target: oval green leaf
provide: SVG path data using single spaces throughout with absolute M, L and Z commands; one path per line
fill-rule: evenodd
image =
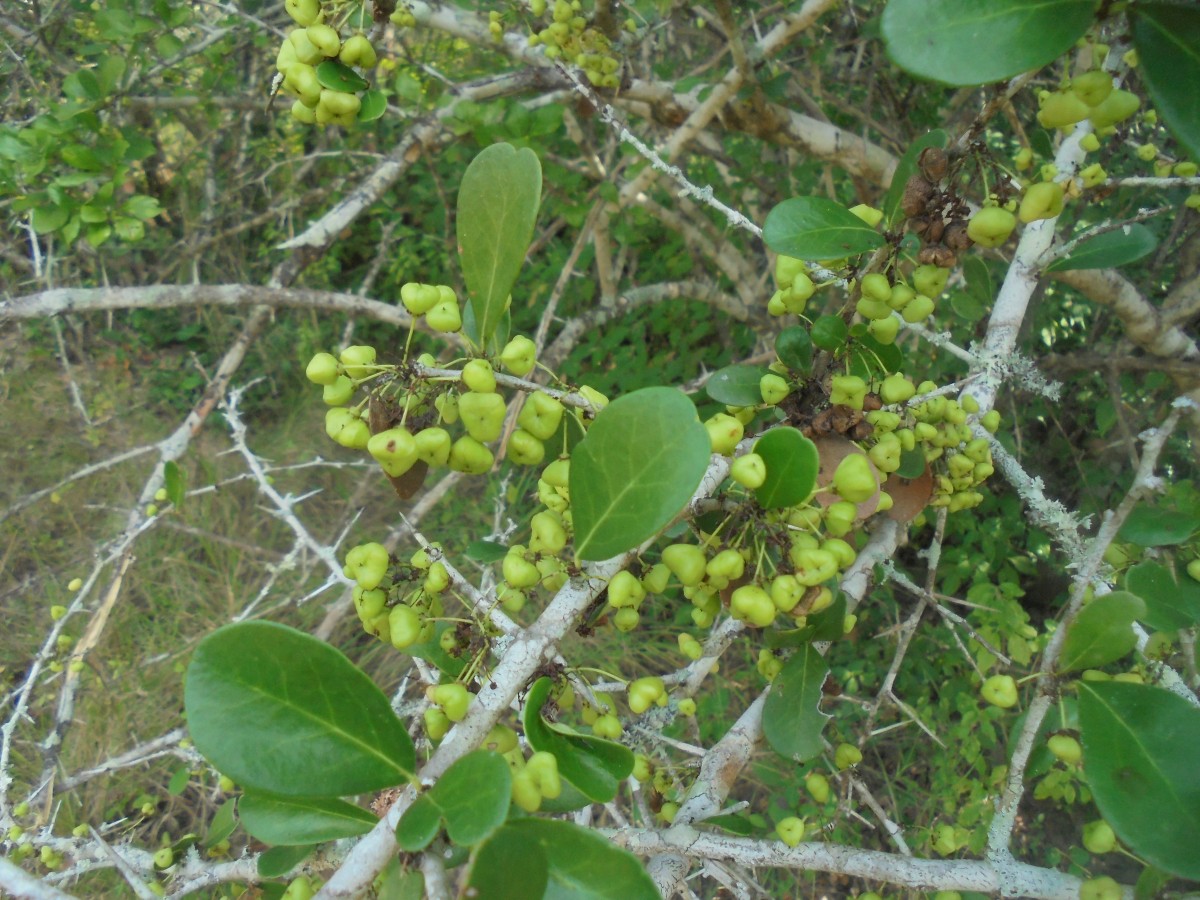
M 218 769 L 246 788 L 283 796 L 336 797 L 381 789 L 406 781 L 414 766 L 414 749 L 403 723 L 394 715 L 387 697 L 338 650 L 302 632 L 272 622 L 247 622 L 224 626 L 200 642 L 187 671 L 185 701 L 190 732 L 198 750 Z
M 368 811 L 340 799 L 283 798 L 247 792 L 239 801 L 238 814 L 244 828 L 252 836 L 268 844 L 280 846 L 310 845 L 364 834 L 370 831 L 379 820 Z
M 237 820 L 235 813 L 236 809 L 236 801 L 231 798 L 224 801 L 214 814 L 204 838 L 203 845 L 208 848 L 228 838 L 236 828 Z
M 845 257 L 876 249 L 885 243 L 885 238 L 840 204 L 824 197 L 808 196 L 786 200 L 774 207 L 767 216 L 763 231 L 763 239 L 769 248 L 777 253 L 805 260 L 819 260 Z
M 397 827 L 397 838 L 403 848 L 411 852 L 425 847 L 436 832 L 439 821 L 444 821 L 448 837 L 459 846 L 470 846 L 486 838 L 506 820 L 511 800 L 511 774 L 507 762 L 496 752 L 479 750 L 471 753 L 456 761 L 427 793 L 405 813 Z M 429 827 L 431 817 L 433 825 L 432 833 Z
M 791 326 L 783 330 L 776 339 L 775 348 L 776 354 L 781 361 L 790 368 L 805 374 L 810 373 L 812 360 L 812 341 L 807 329 L 799 326 Z
M 889 57 L 900 67 L 914 76 L 955 86 L 967 86 L 991 83 L 1043 66 L 1070 49 L 1092 24 L 1096 0 L 893 0 L 883 10 L 881 26 Z
M 316 65 L 316 76 L 322 87 L 332 90 L 345 93 L 356 93 L 366 90 L 369 86 L 369 82 L 351 68 L 334 59 L 328 59 Z
M 263 878 L 278 878 L 288 874 L 306 858 L 310 855 L 315 846 L 276 846 L 263 852 L 259 857 L 257 864 L 258 875 Z
M 1143 225 L 1135 223 L 1123 228 L 1103 233 L 1082 242 L 1067 256 L 1056 260 L 1047 267 L 1046 271 L 1056 271 L 1119 267 L 1136 261 L 1151 253 L 1157 246 L 1157 240 L 1152 232 Z
M 164 466 L 164 488 L 167 493 L 167 498 L 172 505 L 178 508 L 182 505 L 186 492 L 186 483 L 184 474 L 178 465 L 173 460 L 168 460 Z
M 544 897 L 549 877 L 549 864 L 539 842 L 529 840 L 525 834 L 511 827 L 504 827 L 478 848 L 472 863 L 467 895 L 477 900 L 532 900 Z M 519 866 L 513 863 L 519 859 Z
M 614 798 L 621 782 L 632 773 L 634 761 L 632 752 L 622 745 L 599 738 L 578 734 L 564 727 L 548 723 L 541 714 L 541 710 L 548 698 L 552 685 L 550 678 L 542 677 L 529 690 L 523 715 L 525 735 L 534 750 L 553 753 L 556 758 L 560 775 L 594 802 L 608 802 Z
M 1119 531 L 1120 538 L 1144 547 L 1167 546 L 1177 545 L 1187 540 L 1200 525 L 1200 516 L 1168 508 L 1139 504 L 1131 512 Z
M 1155 562 L 1147 561 L 1130 568 L 1125 575 L 1125 588 L 1142 599 L 1146 607 L 1144 621 L 1157 630 L 1174 631 L 1200 623 L 1200 584 L 1188 577 L 1176 579 L 1170 570 Z
M 491 541 L 480 539 L 472 542 L 465 548 L 465 555 L 470 559 L 484 563 L 494 562 L 503 559 L 509 550 L 506 545 Z
M 917 170 L 917 160 L 923 150 L 930 147 L 945 148 L 949 139 L 947 133 L 940 129 L 929 132 L 916 139 L 907 149 L 897 165 L 881 208 L 887 223 L 892 224 L 904 218 L 901 208 L 901 203 L 908 180 Z
M 711 444 L 706 429 L 699 423 L 693 402 L 674 388 L 651 387 L 620 397 L 602 410 L 572 453 L 569 477 L 577 556 L 584 560 L 605 560 L 639 545 L 669 523 L 687 503 L 700 482 L 710 460 Z
M 1156 867 L 1185 878 L 1200 879 L 1200 781 L 1196 767 L 1196 748 L 1200 746 L 1200 711 L 1185 699 L 1159 687 L 1117 682 L 1080 682 L 1079 712 L 1085 774 L 1098 808 L 1123 843 Z
M 709 397 L 719 403 L 742 407 L 759 405 L 763 402 L 759 386 L 760 379 L 769 371 L 766 367 L 747 365 L 733 365 L 718 370 L 706 381 L 705 390 Z
M 538 845 L 548 862 L 548 883 L 543 896 L 547 900 L 661 900 L 661 894 L 636 857 L 595 832 L 564 821 L 532 818 L 511 822 L 504 830 L 514 830 L 527 845 Z
M 785 508 L 803 502 L 813 492 L 819 468 L 819 455 L 815 444 L 795 428 L 784 426 L 771 429 L 756 442 L 753 451 L 763 458 L 766 469 L 765 481 L 755 492 L 758 503 L 765 509 Z
M 829 671 L 824 659 L 810 643 L 800 648 L 787 660 L 771 685 L 763 710 L 763 731 L 772 749 L 793 761 L 802 763 L 820 754 L 824 748 L 820 733 L 831 716 L 822 712 L 818 706 L 822 697 L 822 688 Z
M 838 353 L 844 347 L 849 335 L 848 327 L 841 317 L 836 315 L 823 315 L 814 322 L 811 329 L 811 339 L 814 345 L 823 350 L 833 353 Z
M 1137 643 L 1132 624 L 1145 613 L 1145 605 L 1139 597 L 1125 591 L 1115 591 L 1094 599 L 1082 609 L 1071 624 L 1065 640 L 1059 664 L 1059 672 L 1067 672 L 1098 667 L 1121 658 L 1131 651 Z
M 486 148 L 473 159 L 464 174 L 458 194 L 456 228 L 464 278 L 475 317 L 479 346 L 486 346 L 508 306 L 509 297 L 532 238 L 541 195 L 541 167 L 537 155 L 526 147 L 520 150 L 501 142 Z
M 387 102 L 386 95 L 378 89 L 369 89 L 363 94 L 357 120 L 361 122 L 369 122 L 382 117 L 387 109 Z
M 1195 86 L 1200 83 L 1200 9 L 1193 4 L 1151 2 L 1139 4 L 1131 10 L 1133 42 L 1138 52 L 1139 70 L 1157 110 L 1193 160 L 1200 159 L 1200 95 Z

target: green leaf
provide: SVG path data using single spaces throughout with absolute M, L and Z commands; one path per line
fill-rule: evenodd
M 994 298 L 994 291 L 990 271 L 986 262 L 978 256 L 972 255 L 967 257 L 963 265 L 964 276 L 967 286 L 967 293 L 985 307 L 990 306 Z
M 1103 233 L 1081 242 L 1067 257 L 1058 259 L 1045 268 L 1047 272 L 1054 271 L 1119 267 L 1136 261 L 1151 253 L 1157 246 L 1157 240 L 1152 232 L 1143 225 L 1136 223 L 1123 228 Z
M 231 798 L 224 801 L 213 816 L 203 842 L 205 848 L 210 847 L 229 837 L 236 828 L 237 820 L 235 813 L 237 804 L 235 799 Z
M 485 346 L 500 321 L 532 238 L 541 195 L 541 167 L 537 155 L 527 148 L 519 150 L 502 142 L 486 148 L 473 159 L 463 176 L 458 195 L 456 229 L 464 277 L 477 324 L 480 346 Z
M 1138 52 L 1139 71 L 1146 84 L 1154 106 L 1193 160 L 1200 159 L 1200 96 L 1194 86 L 1200 83 L 1200 9 L 1194 5 L 1162 2 L 1140 3 L 1131 9 L 1133 43 Z
M 488 563 L 500 560 L 508 553 L 507 545 L 485 540 L 477 540 L 469 543 L 464 553 L 468 558 L 479 562 Z
M 393 713 L 388 698 L 338 650 L 302 632 L 271 622 L 244 622 L 221 627 L 199 643 L 186 674 L 185 702 L 190 732 L 197 748 L 215 767 L 248 789 L 286 796 L 334 797 L 372 791 L 406 782 L 414 766 L 414 748 L 403 723 Z
M 889 57 L 901 68 L 918 77 L 955 86 L 985 85 L 1042 67 L 1070 49 L 1092 24 L 1096 0 L 890 0 L 882 14 L 882 31 Z
M 764 641 L 769 648 L 774 649 L 799 647 L 815 641 L 833 641 L 842 639 L 845 635 L 844 624 L 847 603 L 845 593 L 837 589 L 834 593 L 834 599 L 830 606 L 818 613 L 808 616 L 804 627 L 785 631 L 771 630 L 764 632 Z
M 803 502 L 813 492 L 819 467 L 819 455 L 815 444 L 794 427 L 782 426 L 770 430 L 755 443 L 754 452 L 761 456 L 766 468 L 766 476 L 762 485 L 755 492 L 758 503 L 765 509 L 785 508 Z
M 823 350 L 833 353 L 838 353 L 844 347 L 849 335 L 848 327 L 841 317 L 836 315 L 823 315 L 813 323 L 810 336 L 813 344 Z
M 526 738 L 535 751 L 551 752 L 556 758 L 560 775 L 594 802 L 608 802 L 614 798 L 621 782 L 632 772 L 634 761 L 632 752 L 622 745 L 599 738 L 578 734 L 565 727 L 548 723 L 540 713 L 548 698 L 552 685 L 550 678 L 542 677 L 532 686 L 527 694 L 523 720 Z
M 812 341 L 807 329 L 799 326 L 792 326 L 782 330 L 776 339 L 775 348 L 776 354 L 781 361 L 790 368 L 806 374 L 810 373 L 812 360 Z
M 34 231 L 38 234 L 45 234 L 55 231 L 66 223 L 69 217 L 69 212 L 65 207 L 51 205 L 37 207 L 32 211 L 31 223 Z
M 120 211 L 125 214 L 144 221 L 152 220 L 162 212 L 158 202 L 154 197 L 139 194 L 132 197 L 121 205 Z
M 191 773 L 189 768 L 185 766 L 178 769 L 174 772 L 168 784 L 167 790 L 169 795 L 174 796 L 178 796 L 187 786 L 190 779 Z
M 408 852 L 416 852 L 426 847 L 436 836 L 441 826 L 441 812 L 436 803 L 430 799 L 427 793 L 416 799 L 410 807 L 406 810 L 397 826 L 395 836 L 400 847 Z
M 1200 711 L 1186 700 L 1162 688 L 1118 682 L 1081 682 L 1079 708 L 1085 774 L 1098 808 L 1123 843 L 1154 866 L 1184 878 L 1200 879 L 1200 785 L 1196 764 L 1196 748 L 1200 746 Z
M 716 371 L 706 382 L 705 389 L 709 397 L 719 403 L 740 407 L 755 406 L 763 402 L 759 386 L 760 379 L 769 371 L 766 367 L 749 365 L 732 365 Z
M 1145 613 L 1145 605 L 1139 597 L 1124 591 L 1115 591 L 1095 598 L 1083 607 L 1071 625 L 1065 640 L 1059 664 L 1059 671 L 1066 672 L 1098 667 L 1121 658 L 1131 651 L 1137 643 L 1132 624 Z
M 922 151 L 930 147 L 945 148 L 949 139 L 947 133 L 940 129 L 929 132 L 916 139 L 908 148 L 899 161 L 895 170 L 881 209 L 888 224 L 892 224 L 902 219 L 901 203 L 906 185 L 911 176 L 918 171 L 917 161 Z
M 1200 525 L 1200 516 L 1171 509 L 1139 504 L 1129 515 L 1119 531 L 1118 535 L 1121 539 L 1146 547 L 1177 545 L 1187 540 Z
M 704 820 L 704 825 L 719 828 L 723 831 L 740 836 L 748 836 L 754 833 L 756 826 L 743 816 L 730 814 L 724 815 L 710 816 Z
M 308 856 L 313 852 L 314 846 L 284 846 L 271 848 L 263 852 L 260 856 L 257 863 L 257 870 L 260 877 L 265 878 L 278 878 L 288 874 Z
M 868 380 L 876 373 L 881 371 L 888 374 L 899 371 L 903 364 L 903 354 L 896 344 L 882 345 L 871 333 L 865 333 L 856 337 L 857 345 L 851 359 L 851 373 L 860 375 Z
M 460 846 L 475 845 L 505 822 L 511 801 L 511 774 L 508 764 L 500 754 L 480 749 L 457 760 L 419 800 L 419 804 L 431 808 L 436 814 L 434 834 L 439 820 L 444 821 L 449 839 Z M 421 810 L 416 815 L 417 822 L 411 832 L 406 827 L 406 821 L 418 804 L 414 804 L 402 817 L 397 827 L 397 839 L 404 849 L 411 852 L 424 848 L 433 837 L 428 831 L 429 809 Z
M 829 671 L 824 659 L 811 644 L 806 644 L 787 660 L 773 682 L 763 709 L 763 731 L 772 748 L 777 752 L 796 762 L 804 762 L 820 754 L 823 748 L 821 731 L 831 716 L 822 712 L 818 706 L 822 697 L 822 688 Z
M 167 493 L 167 498 L 172 505 L 178 508 L 182 505 L 186 492 L 185 476 L 179 466 L 172 460 L 168 460 L 164 466 L 164 487 Z
M 767 216 L 763 231 L 763 239 L 769 248 L 778 253 L 805 260 L 819 260 L 846 257 L 881 247 L 886 242 L 883 237 L 839 203 L 822 197 L 810 196 L 786 200 L 774 207 Z
M 593 831 L 562 821 L 534 818 L 528 818 L 509 823 L 504 830 L 512 829 L 529 845 L 539 845 L 548 863 L 549 880 L 543 896 L 547 900 L 660 900 L 661 895 L 637 858 Z
M 328 59 L 316 65 L 316 77 L 322 87 L 339 92 L 355 94 L 368 88 L 370 83 L 351 68 L 334 59 Z
M 82 69 L 68 75 L 64 80 L 62 89 L 64 94 L 72 99 L 84 102 L 97 102 L 103 99 L 105 94 L 95 74 L 87 69 Z
M 987 309 L 978 299 L 971 294 L 963 291 L 955 291 L 950 296 L 950 305 L 955 314 L 969 323 L 974 323 L 982 320 L 987 314 Z
M 900 468 L 895 473 L 900 479 L 914 479 L 919 477 L 926 471 L 927 463 L 923 452 L 915 448 L 911 450 L 904 450 L 901 454 Z
M 381 118 L 387 110 L 387 99 L 385 94 L 377 89 L 369 89 L 362 96 L 360 109 L 356 119 L 361 122 L 368 122 Z
M 699 423 L 693 402 L 674 388 L 651 387 L 622 396 L 603 409 L 572 453 L 569 480 L 577 557 L 586 560 L 605 560 L 636 546 L 668 524 L 687 503 L 700 482 L 710 460 L 711 444 L 706 429 Z
M 393 857 L 385 868 L 377 884 L 376 900 L 422 900 L 426 895 L 423 874 L 418 870 L 406 870 L 401 864 L 399 858 Z
M 1146 607 L 1144 621 L 1157 630 L 1174 631 L 1200 623 L 1200 584 L 1188 577 L 1176 579 L 1166 567 L 1152 561 L 1145 561 L 1129 569 L 1125 574 L 1125 589 L 1143 599 Z
M 480 846 L 473 859 L 467 895 L 476 900 L 537 900 L 545 895 L 549 877 L 549 864 L 540 843 L 529 840 L 525 834 L 511 827 L 504 827 Z M 519 859 L 519 866 L 513 863 Z
M 370 831 L 379 820 L 366 810 L 339 799 L 282 798 L 248 792 L 239 800 L 238 813 L 243 826 L 250 835 L 268 844 L 283 846 L 310 845 L 364 834 Z

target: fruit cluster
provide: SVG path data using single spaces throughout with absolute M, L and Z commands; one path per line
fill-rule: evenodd
M 582 12 L 581 0 L 531 0 L 530 11 L 535 18 L 544 19 L 548 12 L 550 21 L 528 37 L 529 46 L 544 46 L 546 58 L 564 60 L 578 66 L 593 86 L 612 89 L 620 85 L 618 71 L 621 63 L 614 53 L 612 40 L 598 28 L 590 24 Z M 494 36 L 499 36 L 500 23 L 494 19 L 489 25 Z
M 1089 120 L 1098 133 L 1112 132 L 1117 124 L 1129 118 L 1140 106 L 1140 99 L 1133 93 L 1115 88 L 1112 77 L 1108 72 L 1097 69 L 1076 75 L 1062 90 L 1044 91 L 1038 95 L 1039 110 L 1037 116 L 1039 124 L 1048 129 L 1067 129 L 1084 120 Z
M 296 24 L 280 47 L 275 65 L 282 78 L 282 91 L 296 98 L 291 108 L 291 115 L 297 121 L 308 124 L 349 126 L 358 120 L 362 111 L 361 92 L 367 88 L 367 83 L 354 69 L 372 70 L 377 62 L 376 51 L 364 33 L 358 30 L 343 41 L 339 29 L 327 23 L 327 14 L 319 0 L 285 0 L 286 11 Z

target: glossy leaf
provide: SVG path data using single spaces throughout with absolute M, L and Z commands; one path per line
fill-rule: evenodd
M 807 329 L 799 326 L 792 326 L 782 330 L 776 339 L 775 348 L 776 353 L 780 360 L 790 368 L 806 374 L 810 373 L 812 361 L 812 341 Z
M 508 144 L 501 143 L 487 147 L 473 159 L 463 176 L 458 195 L 456 227 L 463 272 L 475 318 L 479 345 L 485 346 L 500 322 L 532 237 L 541 196 L 542 172 L 537 155 L 527 148 L 519 150 Z
M 1130 652 L 1137 643 L 1132 624 L 1145 613 L 1145 605 L 1139 597 L 1124 591 L 1115 591 L 1095 598 L 1084 606 L 1071 624 L 1065 640 L 1059 663 L 1059 671 L 1066 672 L 1098 667 L 1121 658 Z
M 361 122 L 368 122 L 381 118 L 387 110 L 387 99 L 385 94 L 377 89 L 369 89 L 363 94 L 359 111 L 356 119 Z
M 759 385 L 760 380 L 769 371 L 766 367 L 749 365 L 732 365 L 716 371 L 705 384 L 705 390 L 709 397 L 716 402 L 733 406 L 753 406 L 763 403 Z
M 199 643 L 187 672 L 185 702 L 191 735 L 198 750 L 218 769 L 246 788 L 283 796 L 341 796 L 371 791 L 405 782 L 414 768 L 414 748 L 403 723 L 394 715 L 387 697 L 338 650 L 304 633 L 272 622 L 248 622 L 224 626 Z
M 551 679 L 542 677 L 529 690 L 523 715 L 525 736 L 534 750 L 552 753 L 556 757 L 560 776 L 573 785 L 583 794 L 595 802 L 608 802 L 614 798 L 621 782 L 632 773 L 634 761 L 632 752 L 622 745 L 600 738 L 579 734 L 564 726 L 551 724 L 542 716 L 541 711 L 549 696 L 552 685 Z
M 477 540 L 469 543 L 465 551 L 465 555 L 472 560 L 485 563 L 493 562 L 503 559 L 509 549 L 506 545 L 491 541 L 483 540 Z
M 1145 561 L 1129 569 L 1125 574 L 1125 588 L 1144 601 L 1146 609 L 1144 621 L 1156 629 L 1166 631 L 1174 631 L 1200 623 L 1200 584 L 1187 576 L 1176 579 L 1166 567 L 1151 561 Z
M 572 453 L 569 480 L 577 555 L 583 560 L 604 560 L 637 546 L 669 523 L 687 503 L 700 482 L 710 460 L 711 444 L 707 432 L 698 420 L 693 402 L 674 388 L 651 387 L 620 397 L 602 410 Z
M 1144 547 L 1167 546 L 1179 544 L 1188 539 L 1200 526 L 1200 516 L 1193 514 L 1170 509 L 1141 504 L 1134 508 L 1123 524 L 1119 532 L 1119 537 Z
M 896 473 L 899 478 L 906 479 L 914 479 L 919 477 L 925 472 L 927 465 L 924 455 L 921 451 L 914 448 L 913 450 L 904 450 L 901 454 L 900 466 Z
M 1200 879 L 1200 782 L 1196 767 L 1196 748 L 1200 746 L 1200 711 L 1186 700 L 1160 687 L 1116 682 L 1080 682 L 1079 710 L 1085 774 L 1098 808 L 1122 842 L 1142 858 L 1164 870 L 1185 878 Z
M 892 224 L 904 218 L 901 205 L 906 185 L 911 176 L 918 172 L 917 161 L 922 151 L 930 147 L 944 148 L 948 140 L 947 133 L 939 128 L 921 136 L 912 143 L 898 162 L 882 206 L 885 222 Z
M 512 827 L 503 827 L 480 846 L 474 857 L 469 878 L 468 896 L 476 900 L 538 900 L 544 896 L 549 878 L 549 867 L 545 852 L 537 841 L 532 841 L 523 833 Z
M 210 847 L 229 837 L 235 829 L 237 824 L 236 811 L 236 801 L 231 798 L 222 803 L 213 816 L 203 842 L 205 847 Z
M 184 474 L 178 465 L 174 461 L 168 460 L 164 466 L 164 488 L 167 493 L 167 498 L 171 504 L 177 508 L 182 505 L 186 491 L 186 483 Z
M 805 260 L 821 260 L 845 257 L 876 249 L 885 243 L 884 237 L 839 203 L 822 197 L 810 196 L 786 200 L 774 207 L 767 216 L 763 229 L 763 240 L 771 250 L 777 253 Z
M 1054 271 L 1119 267 L 1136 261 L 1151 253 L 1157 246 L 1157 240 L 1152 232 L 1143 225 L 1135 223 L 1124 228 L 1103 233 L 1082 242 L 1066 257 L 1056 260 L 1045 270 Z
M 813 492 L 819 467 L 819 455 L 815 444 L 795 428 L 784 426 L 771 429 L 755 443 L 754 452 L 761 456 L 766 468 L 765 480 L 755 493 L 758 503 L 765 509 L 785 508 L 803 502 Z
M 479 750 L 460 758 L 446 771 L 432 788 L 418 799 L 402 817 L 397 827 L 397 839 L 403 848 L 411 852 L 424 848 L 436 833 L 438 821 L 444 821 L 449 839 L 460 846 L 473 845 L 484 839 L 506 820 L 511 800 L 511 773 L 507 763 L 501 755 L 491 751 Z M 432 814 L 435 826 L 431 834 L 428 825 Z
M 661 895 L 637 858 L 595 832 L 564 821 L 535 818 L 526 818 L 510 823 L 505 830 L 512 829 L 530 845 L 539 845 L 548 863 L 548 883 L 543 896 L 546 900 L 660 900 Z
M 1139 71 L 1148 88 L 1154 106 L 1193 160 L 1200 159 L 1200 93 L 1195 88 L 1200 82 L 1200 9 L 1196 5 L 1164 2 L 1140 3 L 1131 10 L 1133 40 L 1140 62 Z
M 318 82 L 325 88 L 344 93 L 356 93 L 366 90 L 369 86 L 369 82 L 351 68 L 334 59 L 327 59 L 317 65 L 315 70 Z
M 1048 64 L 1071 48 L 1092 23 L 1096 0 L 891 0 L 884 9 L 881 26 L 889 57 L 901 68 L 918 77 L 955 86 L 968 86 L 992 83 Z
M 297 845 L 299 846 L 284 846 L 274 847 L 264 851 L 259 857 L 257 864 L 257 872 L 261 878 L 278 878 L 286 875 L 312 853 L 314 846 Z
M 187 766 L 176 769 L 168 783 L 167 789 L 167 793 L 172 796 L 178 796 L 187 786 L 190 779 L 190 770 Z
M 986 262 L 978 256 L 972 255 L 966 258 L 963 264 L 963 272 L 967 287 L 967 293 L 981 304 L 985 306 L 990 306 L 994 298 L 994 290 L 990 271 Z
M 849 335 L 848 327 L 841 317 L 836 315 L 823 315 L 813 323 L 810 334 L 813 344 L 823 350 L 831 352 L 839 352 L 845 344 Z
M 368 811 L 340 799 L 283 798 L 251 793 L 247 793 L 239 800 L 238 813 L 243 826 L 250 835 L 268 844 L 280 846 L 310 845 L 368 833 L 379 820 Z
M 806 644 L 795 652 L 785 663 L 773 682 L 763 709 L 763 731 L 772 749 L 795 762 L 804 762 L 820 754 L 824 748 L 820 733 L 831 716 L 821 711 L 819 705 L 822 695 L 822 688 L 829 671 L 824 659 L 811 644 Z

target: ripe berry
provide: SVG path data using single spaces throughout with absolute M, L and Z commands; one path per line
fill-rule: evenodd
M 442 300 L 429 309 L 426 314 L 426 321 L 431 328 L 442 333 L 452 333 L 460 331 L 462 326 L 461 314 L 457 300 Z
M 1106 99 L 1113 91 L 1113 83 L 1112 76 L 1107 72 L 1100 70 L 1093 70 L 1075 77 L 1071 83 L 1071 90 L 1089 107 L 1096 107 Z
M 1064 129 L 1088 117 L 1090 111 L 1089 106 L 1074 93 L 1066 92 L 1050 92 L 1039 99 L 1040 109 L 1037 115 L 1038 122 L 1047 129 Z
M 855 452 L 846 456 L 837 467 L 833 477 L 833 487 L 842 498 L 853 503 L 860 503 L 871 497 L 878 488 L 878 482 L 872 471 L 870 462 L 865 454 Z
M 967 234 L 975 243 L 986 248 L 999 247 L 1007 241 L 1015 227 L 1016 220 L 1012 213 L 1002 208 L 993 206 L 980 209 L 970 220 L 967 227 Z
M 459 722 L 465 717 L 473 695 L 469 693 L 466 687 L 460 683 L 455 682 L 428 687 L 425 694 L 429 700 L 442 708 L 447 718 L 452 722 Z
M 345 41 L 338 56 L 342 63 L 349 66 L 356 66 L 366 69 L 373 69 L 377 62 L 377 55 L 368 38 L 362 34 L 355 34 Z
M 660 677 L 644 677 L 629 684 L 628 693 L 628 704 L 631 711 L 639 715 L 645 712 L 653 704 L 666 695 L 664 683 Z
M 835 764 L 840 771 L 857 765 L 862 759 L 862 753 L 856 746 L 846 743 L 840 743 L 835 751 Z
M 542 441 L 523 429 L 516 429 L 509 438 L 507 449 L 507 459 L 518 465 L 533 466 L 541 463 L 545 456 L 545 447 Z
M 980 692 L 983 699 L 996 706 L 1007 709 L 1016 705 L 1019 699 L 1017 687 L 1014 679 L 1008 675 L 995 675 L 988 678 L 981 687 Z
M 1105 820 L 1097 820 L 1084 825 L 1083 830 L 1082 843 L 1089 852 L 1098 855 L 1110 852 L 1116 848 L 1116 836 L 1110 825 Z
M 371 436 L 367 444 L 367 451 L 374 457 L 389 476 L 398 477 L 407 472 L 417 461 L 419 453 L 416 441 L 406 428 L 398 426 Z
M 805 777 L 805 787 L 807 791 L 816 803 L 823 804 L 829 799 L 831 792 L 828 780 L 823 774 L 812 772 Z
M 518 418 L 518 425 L 530 434 L 542 441 L 549 440 L 557 431 L 562 420 L 564 408 L 561 402 L 545 393 L 538 391 L 528 396 Z
M 684 586 L 694 586 L 700 584 L 706 573 L 706 557 L 704 552 L 700 547 L 690 544 L 674 544 L 665 548 L 662 553 L 662 560 Z
M 836 375 L 831 380 L 830 403 L 837 405 L 844 405 L 861 411 L 868 387 L 862 378 L 852 375 Z
M 306 369 L 306 377 L 314 383 L 325 386 L 333 384 L 339 376 L 339 366 L 338 361 L 332 354 L 325 352 L 315 354 Z
M 1082 882 L 1079 889 L 1079 900 L 1119 900 L 1123 895 L 1122 887 L 1110 876 L 1102 876 Z
M 1021 202 L 1018 215 L 1022 222 L 1028 223 L 1057 216 L 1063 211 L 1063 188 L 1060 183 L 1044 181 L 1031 185 L 1026 190 Z
M 461 375 L 462 381 L 470 391 L 480 394 L 490 394 L 496 391 L 496 383 L 494 371 L 490 363 L 484 359 L 472 359 L 464 365 Z
M 743 435 L 744 428 L 741 422 L 734 417 L 723 413 L 718 413 L 704 423 L 712 444 L 712 452 L 723 455 L 729 455 L 735 450 Z
M 806 826 L 804 820 L 793 816 L 780 820 L 776 826 L 776 832 L 783 843 L 789 847 L 794 847 L 803 841 Z
M 912 274 L 913 286 L 917 292 L 930 298 L 934 298 L 941 294 L 944 289 L 950 274 L 949 269 L 931 265 L 923 265 L 917 267 Z
M 496 393 L 480 393 L 469 391 L 460 396 L 458 405 L 460 418 L 469 435 L 477 441 L 484 443 L 497 439 L 502 431 L 506 409 L 503 397 Z
M 170 847 L 164 847 L 157 851 L 153 857 L 154 866 L 160 869 L 165 869 L 170 867 L 174 861 L 174 854 Z
M 500 360 L 508 370 L 518 377 L 523 377 L 533 370 L 536 364 L 536 346 L 532 340 L 522 335 L 518 335 L 510 340 L 500 353 Z
M 1136 94 L 1120 89 L 1115 89 L 1099 104 L 1090 110 L 1089 119 L 1097 129 L 1111 127 L 1131 116 L 1140 107 L 1140 100 Z
M 730 476 L 738 483 L 751 490 L 758 489 L 764 482 L 767 474 L 765 464 L 761 456 L 755 453 L 749 453 L 735 459 L 730 468 Z
M 345 348 L 340 355 L 340 360 L 345 369 L 347 376 L 353 379 L 361 379 L 372 373 L 376 358 L 376 350 L 370 346 L 356 345 Z
M 791 392 L 786 380 L 778 374 L 769 373 L 761 377 L 759 384 L 760 394 L 764 403 L 771 405 L 776 405 L 780 402 Z
M 777 608 L 768 593 L 757 585 L 744 585 L 733 592 L 730 601 L 730 612 L 735 618 L 760 628 L 769 626 L 776 616 Z

